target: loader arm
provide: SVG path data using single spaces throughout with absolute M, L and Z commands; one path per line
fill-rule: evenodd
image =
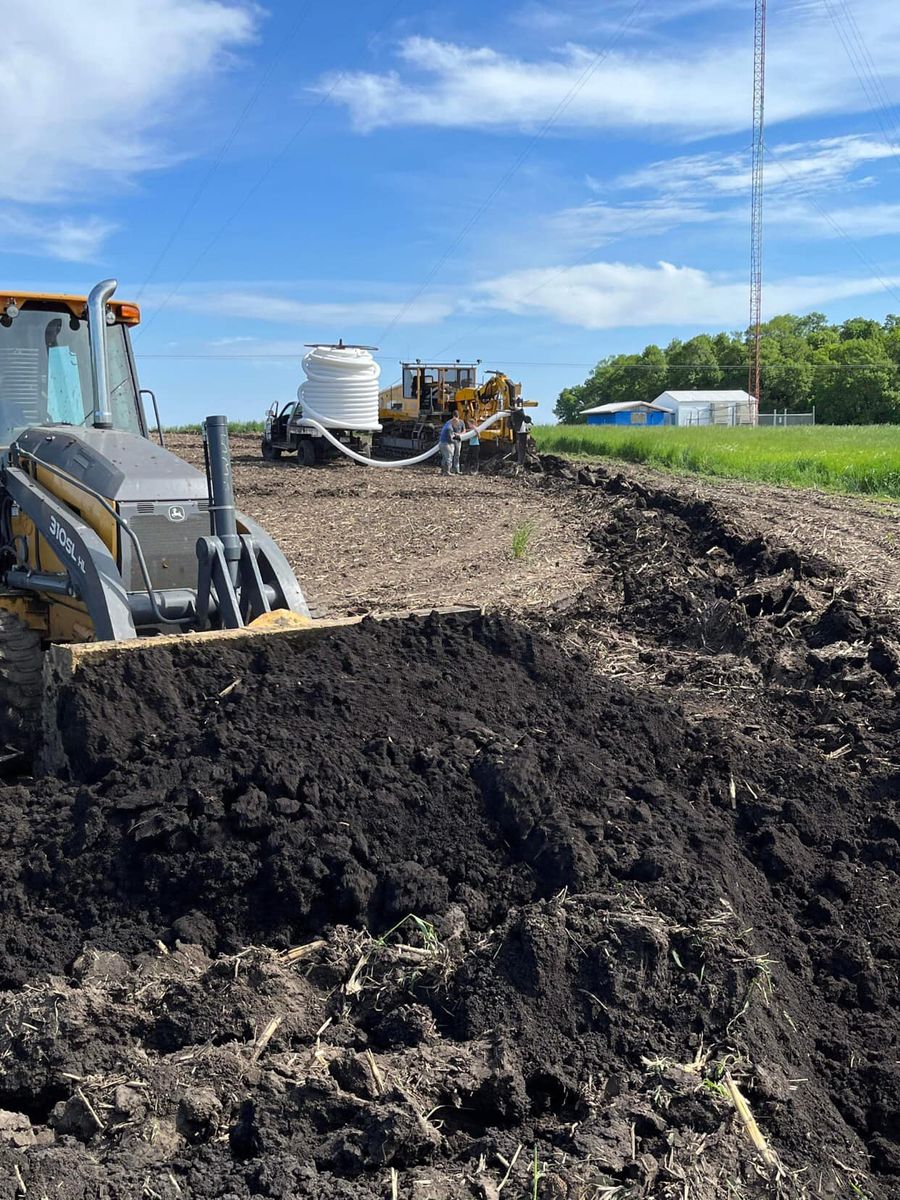
M 5 572 L 4 583 L 13 589 L 74 597 L 84 603 L 98 640 L 128 640 L 137 636 L 128 596 L 118 567 L 108 548 L 95 531 L 66 506 L 62 504 L 40 483 L 18 467 L 8 466 L 4 472 L 3 485 L 12 501 L 31 521 L 65 567 L 64 572 L 42 572 L 23 564 L 14 566 Z
M 6 564 L 0 576 L 8 591 L 32 595 L 46 605 L 84 608 L 97 640 L 126 640 L 175 627 L 182 631 L 242 627 L 275 610 L 287 610 L 307 620 L 309 614 L 303 592 L 284 555 L 265 531 L 235 509 L 226 419 L 207 418 L 208 481 L 194 469 L 144 439 L 106 430 L 102 435 L 37 428 L 25 431 L 13 448 L 0 484 L 14 515 L 5 528 Z M 122 498 L 123 488 L 128 496 L 154 496 L 153 501 Z M 208 499 L 201 503 L 197 497 L 208 489 Z M 166 497 L 164 486 L 176 489 Z

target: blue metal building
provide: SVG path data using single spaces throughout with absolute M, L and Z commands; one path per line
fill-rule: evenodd
M 623 402 L 602 405 L 582 411 L 580 415 L 585 416 L 587 425 L 608 425 L 629 426 L 662 425 L 673 423 L 671 413 L 665 409 L 649 403 L 639 402 Z

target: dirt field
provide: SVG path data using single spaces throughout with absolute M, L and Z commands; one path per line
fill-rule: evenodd
M 431 467 L 404 471 L 363 471 L 348 463 L 311 470 L 297 468 L 292 459 L 266 464 L 259 455 L 258 434 L 233 437 L 236 488 L 240 505 L 275 535 L 320 611 L 333 615 L 447 604 L 496 605 L 503 608 L 546 607 L 585 585 L 586 534 L 591 522 L 582 493 L 546 487 L 535 493 L 535 480 L 485 475 L 444 479 Z M 688 498 L 706 499 L 751 537 L 755 532 L 780 539 L 809 555 L 824 556 L 847 572 L 847 580 L 871 592 L 872 601 L 896 607 L 900 602 L 900 505 L 840 497 L 832 494 L 724 481 L 706 482 L 612 462 L 601 473 Z M 168 435 L 171 449 L 199 465 L 203 457 L 196 434 Z M 536 526 L 524 560 L 511 559 L 512 532 L 526 521 Z
M 317 599 L 333 613 L 459 602 L 487 604 L 491 613 L 364 623 L 311 644 L 282 639 L 214 652 L 179 645 L 148 663 L 137 655 L 60 699 L 58 720 L 72 778 L 25 780 L 0 794 L 0 1200 L 16 1197 L 424 1200 L 736 1200 L 743 1197 L 888 1200 L 900 1194 L 900 902 L 898 570 L 892 555 L 896 510 L 768 489 L 675 482 L 669 476 L 579 467 L 551 458 L 527 478 L 450 479 L 259 464 L 248 444 L 235 468 L 240 504 L 275 532 Z M 512 532 L 527 519 L 536 529 L 522 560 L 511 556 Z M 387 551 L 366 534 L 373 521 L 394 536 Z M 430 532 L 412 534 L 423 510 Z
M 548 497 L 537 504 L 532 494 L 507 477 L 486 475 L 443 478 L 437 469 L 364 470 L 348 462 L 310 470 L 299 468 L 291 458 L 274 464 L 261 461 L 258 434 L 233 438 L 236 488 L 239 504 L 278 539 L 318 613 L 332 615 L 417 608 L 437 604 L 494 605 L 517 608 L 551 603 L 587 577 L 583 574 L 584 543 L 578 526 L 571 526 L 571 507 L 565 498 Z M 170 435 L 171 449 L 200 465 L 201 449 L 196 435 Z M 534 525 L 527 556 L 518 562 L 511 558 L 511 545 L 514 531 L 528 521 Z

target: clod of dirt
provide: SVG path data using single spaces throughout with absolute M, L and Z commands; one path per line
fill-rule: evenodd
M 0 1077 L 0 1195 L 211 1197 L 462 1197 L 615 1195 L 716 1200 L 726 1179 L 735 1194 L 889 1198 L 900 1175 L 900 1130 L 896 1126 L 900 836 L 895 739 L 898 722 L 891 635 L 855 604 L 859 623 L 822 601 L 816 567 L 762 541 L 744 544 L 706 508 L 676 509 L 625 489 L 613 497 L 593 539 L 597 554 L 649 546 L 647 570 L 625 553 L 619 560 L 622 627 L 644 633 L 648 653 L 676 644 L 683 666 L 746 662 L 769 686 L 750 719 L 691 718 L 667 695 L 611 679 L 535 630 L 496 616 L 365 622 L 298 649 L 290 639 L 214 650 L 176 645 L 145 660 L 136 654 L 60 700 L 60 726 L 75 778 L 2 789 Z M 767 1139 L 761 1154 L 734 1106 L 737 1085 Z M 861 692 L 848 683 L 867 670 L 881 682 Z M 828 666 L 826 684 L 798 686 Z M 759 723 L 778 714 L 780 737 Z

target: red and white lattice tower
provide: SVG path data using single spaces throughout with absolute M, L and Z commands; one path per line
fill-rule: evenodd
M 766 0 L 755 0 L 753 91 L 753 127 L 751 159 L 750 297 L 750 334 L 748 391 L 750 395 L 750 419 L 756 425 L 759 411 L 761 364 L 761 325 L 763 250 L 764 97 L 765 93 L 766 5 Z

